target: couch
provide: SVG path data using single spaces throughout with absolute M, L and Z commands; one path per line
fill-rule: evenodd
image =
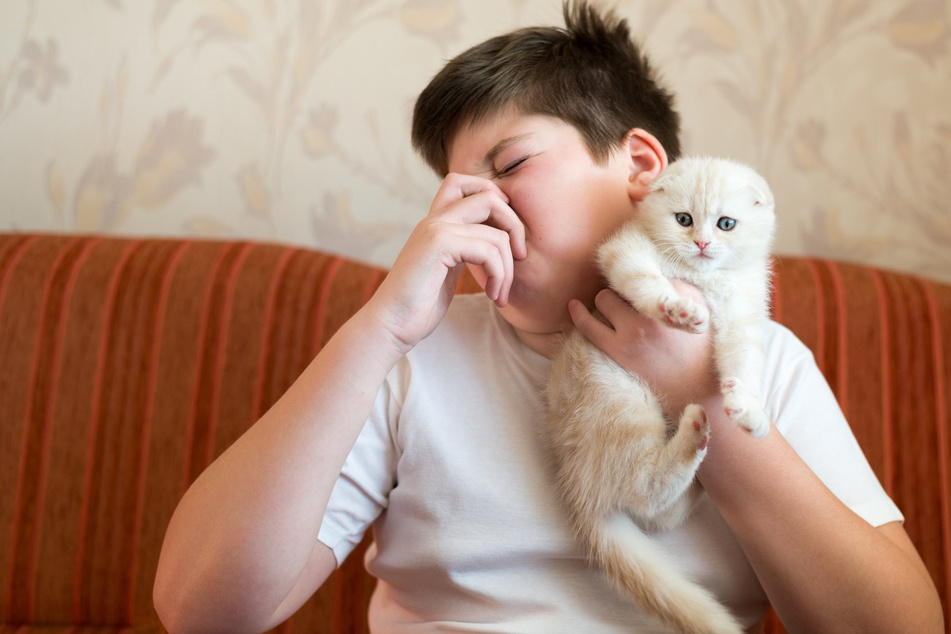
M 277 399 L 342 323 L 370 297 L 386 273 L 378 268 L 308 249 L 244 241 L 206 241 L 8 233 L 0 239 L 0 634 L 78 634 L 162 632 L 150 599 L 158 555 L 170 514 L 189 483 Z M 877 474 L 907 516 L 906 526 L 934 578 L 947 613 L 951 576 L 951 472 L 949 434 L 951 395 L 951 285 L 858 265 L 784 256 L 775 263 L 775 318 L 795 331 L 815 353 Z M 302 609 L 275 632 L 323 633 L 366 632 L 365 609 L 374 583 L 361 567 L 364 544 Z M 768 617 L 766 631 L 783 631 L 774 616 Z M 460 291 L 475 290 L 470 278 Z

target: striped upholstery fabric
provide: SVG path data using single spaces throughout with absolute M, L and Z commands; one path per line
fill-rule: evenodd
M 181 494 L 202 469 L 263 413 L 293 381 L 339 325 L 374 293 L 384 274 L 381 270 L 310 250 L 257 243 L 0 234 L 0 634 L 161 633 L 151 602 L 151 586 L 166 524 Z M 839 398 L 872 465 L 907 516 L 906 527 L 925 558 L 947 609 L 951 540 L 948 443 L 951 347 L 951 286 L 859 266 L 786 257 L 777 263 L 775 314 L 810 346 Z M 372 584 L 357 553 L 280 632 L 366 632 L 365 611 Z M 767 631 L 781 631 L 773 618 Z M 473 290 L 468 278 L 461 290 Z
M 0 632 L 22 632 L 11 625 L 37 623 L 110 627 L 133 626 L 159 632 L 150 596 L 159 551 L 170 514 L 189 483 L 280 396 L 342 322 L 366 301 L 384 276 L 379 270 L 313 252 L 262 244 L 0 235 L 0 617 Z M 372 584 L 364 578 L 358 556 L 347 565 L 282 632 L 363 631 L 355 622 L 363 612 Z

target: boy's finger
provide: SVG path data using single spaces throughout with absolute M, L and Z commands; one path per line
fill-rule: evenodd
M 459 235 L 466 240 L 477 240 L 490 245 L 495 248 L 495 252 L 489 251 L 485 252 L 491 259 L 492 270 L 487 267 L 485 262 L 466 261 L 468 262 L 482 267 L 486 275 L 485 291 L 488 296 L 502 305 L 507 302 L 509 291 L 514 280 L 514 266 L 512 245 L 508 234 L 501 230 L 485 225 L 471 225 L 459 230 Z M 496 265 L 501 264 L 501 273 Z
M 514 211 L 508 205 L 499 208 L 493 207 L 490 211 L 489 216 L 482 224 L 501 231 L 507 234 L 514 258 L 520 260 L 527 257 L 526 234 L 525 226 Z
M 511 252 L 505 239 L 498 239 L 499 232 L 488 227 L 477 226 L 469 228 L 469 232 L 453 235 L 451 247 L 459 261 L 481 268 L 485 276 L 484 290 L 487 296 L 498 304 L 503 306 L 507 301 L 510 288 L 514 278 Z M 472 235 L 481 231 L 494 233 L 495 237 Z
M 499 230 L 508 234 L 512 249 L 513 256 L 517 259 L 523 259 L 527 256 L 525 227 L 521 220 L 511 207 L 492 192 L 483 191 L 466 198 L 457 202 L 442 212 L 439 219 L 463 225 L 484 225 Z
M 463 174 L 449 174 L 444 180 L 434 198 L 429 213 L 437 213 L 456 202 L 465 198 L 484 192 L 492 192 L 496 194 L 507 204 L 509 199 L 496 184 L 487 179 Z
M 621 324 L 625 324 L 625 328 L 641 327 L 641 329 L 653 327 L 654 323 L 652 318 L 639 312 L 626 300 L 611 289 L 602 289 L 595 298 L 595 306 L 608 322 L 616 328 Z
M 606 349 L 610 343 L 610 339 L 614 334 L 613 328 L 596 318 L 581 301 L 573 299 L 569 301 L 568 307 L 571 318 L 575 326 L 582 335 L 597 347 L 602 350 Z
M 611 289 L 603 289 L 595 296 L 595 306 L 608 321 L 613 324 L 626 316 L 624 313 L 635 310 L 630 304 Z

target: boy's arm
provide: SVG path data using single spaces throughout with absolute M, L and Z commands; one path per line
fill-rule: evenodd
M 386 279 L 372 299 L 334 335 L 295 383 L 264 416 L 218 458 L 190 487 L 171 519 L 162 550 L 153 594 L 157 611 L 166 627 L 177 634 L 217 631 L 233 633 L 266 631 L 291 615 L 325 580 L 335 565 L 332 553 L 316 539 L 334 483 L 370 412 L 385 377 L 403 355 L 432 332 L 446 312 L 464 262 L 483 268 L 488 280 L 485 292 L 500 305 L 506 303 L 513 273 L 513 258 L 525 257 L 524 227 L 508 205 L 506 196 L 490 181 L 474 177 L 449 175 L 438 192 L 429 215 L 416 227 Z
M 792 632 L 943 632 L 943 617 L 937 593 L 924 565 L 903 528 L 897 522 L 874 528 L 855 514 L 828 490 L 774 426 L 766 438 L 753 438 L 725 417 L 712 364 L 710 335 L 693 335 L 666 327 L 638 314 L 612 291 L 602 291 L 595 304 L 613 328 L 600 322 L 574 302 L 570 312 L 579 330 L 617 362 L 641 375 L 657 392 L 665 394 L 665 407 L 676 412 L 689 402 L 702 403 L 711 422 L 711 442 L 698 476 L 737 538 L 785 626 Z M 703 301 L 697 292 L 679 285 L 679 291 Z
M 894 522 L 875 528 L 848 508 L 826 488 L 775 427 L 765 438 L 753 439 L 718 411 L 716 397 L 709 401 L 712 438 L 717 438 L 717 448 L 712 445 L 698 475 L 706 490 L 739 541 L 780 618 L 790 632 L 943 632 L 943 616 L 935 587 L 923 563 L 900 523 Z

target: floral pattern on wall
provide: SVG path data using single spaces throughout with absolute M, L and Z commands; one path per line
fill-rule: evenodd
M 529 24 L 561 24 L 561 0 L 8 0 L 0 10 L 0 229 L 241 238 L 302 244 L 389 266 L 414 224 L 426 213 L 439 182 L 412 152 L 408 135 L 414 98 L 446 59 L 491 35 Z M 686 152 L 726 155 L 751 163 L 769 179 L 778 200 L 778 251 L 869 263 L 951 281 L 951 4 L 948 0 L 827 0 L 618 0 L 612 3 L 628 20 L 679 99 Z

